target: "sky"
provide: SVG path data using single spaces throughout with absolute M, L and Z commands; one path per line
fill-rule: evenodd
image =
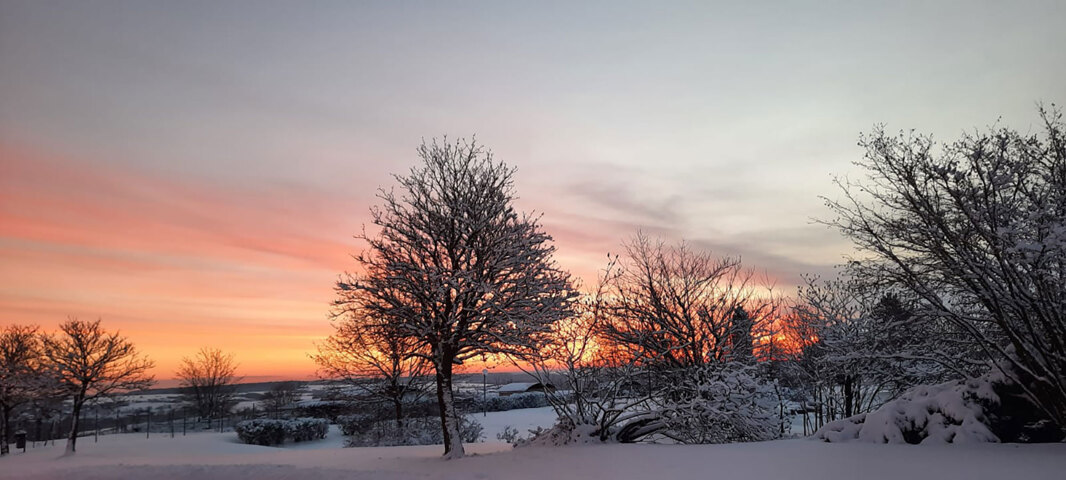
M 102 319 L 105 327 L 119 330 L 157 363 L 156 378 L 171 379 L 180 359 L 208 346 L 234 353 L 245 378 L 309 378 L 316 370 L 307 353 L 332 330 L 327 315 L 336 280 L 363 246 L 352 237 L 367 223 L 377 190 L 419 162 L 414 150 L 424 139 L 474 137 L 515 168 L 519 209 L 540 213 L 545 230 L 555 238 L 558 263 L 588 282 L 637 230 L 723 255 L 737 255 L 787 293 L 804 273 L 829 276 L 852 248 L 839 234 L 813 221 L 831 217 L 820 196 L 835 197 L 834 176 L 862 176 L 850 163 L 863 158 L 858 135 L 882 123 L 888 131 L 915 130 L 945 141 L 993 124 L 1035 132 L 1037 103 L 1066 103 L 1066 2 L 863 2 L 288 2 L 0 1 L 0 325 L 30 323 L 50 331 L 67 318 Z

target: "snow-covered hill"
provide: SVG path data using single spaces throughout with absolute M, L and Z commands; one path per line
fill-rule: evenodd
M 84 438 L 74 457 L 62 457 L 63 446 L 34 448 L 0 459 L 0 479 L 109 479 L 183 479 L 194 480 L 227 479 L 271 480 L 278 479 L 320 480 L 341 479 L 570 479 L 682 479 L 697 478 L 762 479 L 980 479 L 997 480 L 1061 478 L 1066 469 L 1066 444 L 1021 445 L 1003 444 L 959 445 L 920 445 L 829 444 L 810 440 L 793 440 L 740 444 L 689 446 L 657 445 L 620 445 L 512 448 L 505 443 L 491 442 L 469 445 L 467 458 L 451 461 L 440 460 L 441 447 L 343 448 L 335 428 L 325 440 L 276 448 L 240 444 L 233 433 L 198 433 L 172 438 L 162 435 L 147 439 L 138 434 L 101 436 L 98 444 Z M 544 412 L 513 410 L 514 424 L 534 421 Z M 500 411 L 487 417 L 492 431 L 509 422 Z

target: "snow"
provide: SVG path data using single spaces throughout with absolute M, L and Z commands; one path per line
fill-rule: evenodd
M 441 446 L 358 448 L 341 448 L 342 438 L 334 427 L 327 439 L 285 445 L 281 448 L 239 444 L 234 433 L 196 433 L 184 437 L 154 436 L 149 440 L 138 434 L 101 436 L 98 444 L 84 438 L 75 457 L 63 457 L 62 441 L 54 447 L 37 447 L 0 459 L 0 479 L 158 479 L 207 480 L 211 479 L 264 480 L 285 479 L 314 480 L 353 479 L 468 479 L 497 478 L 541 480 L 551 478 L 665 479 L 669 478 L 796 479 L 958 479 L 1059 478 L 1066 469 L 1066 444 L 1043 444 L 893 445 L 858 443 L 837 444 L 797 440 L 715 445 L 648 445 L 644 444 L 514 448 L 498 441 L 466 445 L 467 457 L 448 461 L 441 459 Z M 537 408 L 478 416 L 488 430 L 552 419 L 550 409 Z
M 498 436 L 508 425 L 518 430 L 520 438 L 529 436 L 529 430 L 539 427 L 549 428 L 555 423 L 557 416 L 552 407 L 541 407 L 537 408 L 522 409 L 498 412 L 490 412 L 486 414 L 478 413 L 468 414 L 471 418 L 481 424 L 483 428 L 483 440 L 490 442 L 496 441 Z
M 994 393 L 989 377 L 955 381 L 929 386 L 917 386 L 906 392 L 898 399 L 889 402 L 872 412 L 828 423 L 815 434 L 815 438 L 828 442 L 846 442 L 855 441 L 877 443 L 968 443 L 999 442 L 998 438 L 988 429 L 984 410 L 980 403 L 997 403 L 999 397 Z
M 512 449 L 504 443 L 469 444 L 467 458 L 449 461 L 442 460 L 440 446 L 415 447 L 343 448 L 321 444 L 314 450 L 252 446 L 236 443 L 234 434 L 204 433 L 183 437 L 146 440 L 136 434 L 105 437 L 97 444 L 86 442 L 75 457 L 60 457 L 62 447 L 41 447 L 0 460 L 0 478 L 37 480 L 62 478 L 95 479 L 147 478 L 204 480 L 218 478 L 267 480 L 278 479 L 457 479 L 502 478 L 541 480 L 545 478 L 610 478 L 619 480 L 657 478 L 719 478 L 870 479 L 957 479 L 1057 478 L 1066 468 L 1066 444 L 1023 445 L 996 444 L 912 446 L 908 445 L 832 444 L 794 440 L 754 443 L 693 446 L 667 445 L 611 445 Z
M 504 393 L 515 393 L 526 392 L 532 387 L 539 384 L 534 382 L 515 382 L 513 383 L 506 384 L 498 387 L 497 392 L 501 394 Z

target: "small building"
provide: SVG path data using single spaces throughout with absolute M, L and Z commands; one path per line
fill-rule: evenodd
M 517 394 L 536 392 L 555 392 L 555 387 L 551 384 L 543 384 L 539 382 L 516 382 L 503 385 L 498 388 L 497 392 L 500 397 L 504 397 Z

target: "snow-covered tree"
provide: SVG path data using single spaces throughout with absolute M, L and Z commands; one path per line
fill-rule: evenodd
M 176 373 L 188 402 L 194 406 L 201 418 L 214 418 L 225 414 L 234 404 L 232 400 L 236 391 L 235 386 L 242 379 L 236 375 L 237 364 L 232 354 L 223 353 L 219 348 L 200 348 L 194 357 L 183 357 Z
M 400 193 L 390 189 L 378 193 L 383 204 L 370 211 L 379 233 L 359 235 L 370 246 L 355 257 L 361 271 L 345 275 L 338 284 L 338 304 L 346 305 L 420 343 L 413 355 L 426 357 L 434 368 L 446 458 L 460 458 L 464 452 L 459 432 L 459 419 L 453 396 L 452 375 L 456 364 L 487 354 L 521 354 L 536 335 L 547 331 L 557 321 L 569 317 L 577 295 L 569 275 L 557 267 L 552 258 L 554 247 L 535 216 L 518 213 L 512 204 L 515 198 L 513 183 L 514 169 L 494 160 L 490 152 L 473 142 L 450 142 L 422 144 L 417 151 L 423 162 L 405 176 L 396 175 Z
M 609 264 L 601 273 L 595 291 L 588 293 L 578 305 L 574 316 L 554 324 L 549 331 L 536 337 L 537 342 L 528 345 L 529 352 L 515 366 L 526 371 L 544 384 L 553 383 L 558 388 L 544 392 L 558 416 L 557 424 L 534 439 L 532 443 L 553 445 L 610 442 L 633 442 L 663 427 L 661 410 L 652 402 L 659 391 L 648 388 L 654 383 L 654 372 L 602 341 L 602 329 L 612 308 L 609 287 L 619 274 L 618 257 L 609 256 Z
M 799 377 L 806 411 L 814 413 L 812 428 L 820 428 L 825 422 L 870 411 L 915 385 L 943 381 L 948 371 L 943 353 L 957 353 L 947 348 L 945 336 L 950 332 L 915 317 L 912 305 L 906 304 L 893 292 L 863 292 L 855 282 L 839 280 L 823 281 L 808 276 L 799 288 L 791 318 L 787 325 L 798 344 L 797 361 L 791 365 Z
M 631 442 L 651 436 L 668 437 L 679 442 L 721 442 L 771 438 L 782 433 L 780 422 L 784 418 L 773 382 L 755 378 L 753 333 L 774 309 L 775 301 L 756 296 L 751 273 L 742 269 L 737 258 L 718 259 L 682 244 L 672 248 L 639 234 L 626 244 L 625 257 L 612 257 L 594 293 L 587 297 L 580 315 L 558 325 L 541 351 L 540 361 L 531 363 L 535 373 L 543 382 L 557 372 L 564 376 L 567 395 L 549 395 L 561 421 L 547 436 L 555 443 L 571 443 L 589 440 Z M 771 405 L 765 401 L 772 396 L 778 402 Z
M 117 332 L 112 333 L 102 329 L 100 320 L 84 321 L 73 318 L 61 324 L 59 333 L 44 335 L 42 339 L 42 358 L 46 365 L 58 376 L 66 393 L 72 401 L 72 424 L 66 448 L 68 455 L 75 452 L 82 408 L 86 402 L 114 393 L 146 388 L 155 381 L 147 372 L 154 366 L 153 362 L 138 354 L 134 345 Z
M 857 263 L 860 277 L 867 281 L 904 287 L 920 299 L 921 315 L 942 319 L 965 331 L 976 346 L 1003 367 L 1001 372 L 1019 385 L 1032 403 L 1066 432 L 1066 137 L 1060 111 L 1041 109 L 1041 132 L 1028 134 L 1002 127 L 968 134 L 948 145 L 937 144 L 930 137 L 903 134 L 892 137 L 879 128 L 859 143 L 866 148 L 865 160 L 857 163 L 869 173 L 866 182 L 839 181 L 844 199 L 826 201 L 837 217 L 829 222 L 855 241 L 866 256 Z

